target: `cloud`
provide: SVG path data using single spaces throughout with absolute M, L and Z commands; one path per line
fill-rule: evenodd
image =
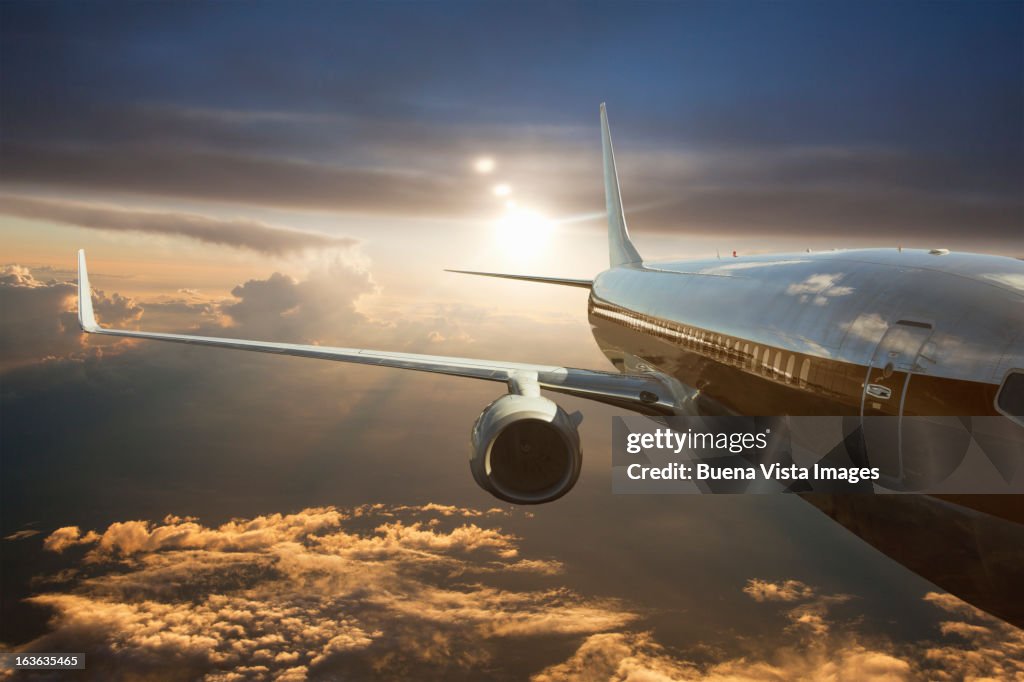
M 756 601 L 760 602 L 769 601 L 783 601 L 787 602 L 805 598 L 813 594 L 813 589 L 801 581 L 795 580 L 788 580 L 778 583 L 757 579 L 749 579 L 743 591 Z
M 208 243 L 249 249 L 272 255 L 278 255 L 308 249 L 349 247 L 356 243 L 355 239 L 278 228 L 258 221 L 239 219 L 229 220 L 188 213 L 144 211 L 107 205 L 6 195 L 0 197 L 0 214 L 93 229 L 112 231 L 126 231 L 187 237 Z
M 353 328 L 368 325 L 368 319 L 356 309 L 356 302 L 362 296 L 376 291 L 376 286 L 368 272 L 351 266 L 338 257 L 316 268 L 302 281 L 276 271 L 267 279 L 252 279 L 234 288 L 231 293 L 235 300 L 222 303 L 220 312 L 236 327 L 258 338 L 351 342 Z
M 1024 673 L 1024 632 L 984 613 L 947 593 L 928 593 L 922 598 L 947 612 L 975 622 L 945 621 L 938 626 L 938 641 L 927 640 L 905 644 L 862 632 L 856 620 L 846 621 L 829 616 L 829 608 L 848 601 L 849 595 L 822 595 L 814 588 L 798 580 L 769 581 L 751 578 L 743 590 L 758 603 L 778 603 L 791 624 L 787 632 L 799 627 L 798 637 L 781 639 L 759 633 L 763 646 L 736 657 L 719 652 L 703 662 L 691 661 L 661 645 L 650 631 L 605 632 L 587 636 L 574 654 L 562 663 L 552 665 L 532 677 L 533 682 L 573 682 L 589 680 L 642 681 L 683 680 L 725 682 L 745 681 L 780 682 L 784 680 L 859 681 L 894 682 L 916 680 L 1015 679 Z
M 39 594 L 30 601 L 53 612 L 50 632 L 20 648 L 29 651 L 72 646 L 87 650 L 91 667 L 114 665 L 133 674 L 157 673 L 171 660 L 192 679 L 271 678 L 281 674 L 297 679 L 369 674 L 400 675 L 409 670 L 485 671 L 501 646 L 518 646 L 517 638 L 573 637 L 624 627 L 637 616 L 614 600 L 588 598 L 547 582 L 562 571 L 560 564 L 540 558 L 519 560 L 519 539 L 497 528 L 463 522 L 465 518 L 501 518 L 503 514 L 433 504 L 416 507 L 377 505 L 347 510 L 326 507 L 233 520 L 212 528 L 190 518 L 169 516 L 161 522 L 126 521 L 84 533 L 74 526 L 56 530 L 43 541 L 47 550 L 79 557 L 81 572 L 72 576 L 72 591 Z M 516 574 L 515 587 L 503 585 Z
M 580 680 L 818 680 L 1011 679 L 1024 673 L 1024 633 L 948 594 L 931 592 L 922 597 L 941 614 L 931 634 L 917 641 L 894 641 L 880 631 L 867 631 L 862 615 L 850 610 L 852 595 L 828 593 L 797 579 L 749 579 L 743 589 L 755 609 L 774 609 L 783 626 L 749 637 L 739 634 L 729 649 L 695 642 L 669 647 L 645 618 L 644 610 L 620 600 L 586 596 L 559 584 L 568 578 L 561 563 L 550 557 L 520 558 L 521 539 L 492 524 L 520 512 L 508 509 L 481 510 L 433 503 L 421 505 L 366 505 L 352 508 L 318 507 L 287 514 L 269 514 L 208 526 L 193 518 L 169 516 L 158 523 L 122 520 L 94 532 L 66 526 L 45 537 L 44 547 L 76 566 L 36 582 L 51 589 L 29 600 L 51 611 L 50 630 L 18 651 L 84 650 L 95 669 L 113 667 L 132 676 L 160 675 L 170 660 L 189 679 L 325 679 L 348 676 L 477 678 L 516 666 L 537 682 Z M 565 658 L 552 660 L 536 646 L 541 641 L 544 651 L 566 650 Z
M 0 327 L 0 369 L 49 358 L 72 356 L 84 352 L 83 336 L 78 326 L 75 308 L 76 285 L 71 281 L 52 279 L 43 281 L 35 278 L 30 268 L 17 265 L 0 266 L 0 308 L 3 312 L 3 323 Z M 134 300 L 115 293 L 109 296 L 100 290 L 93 290 L 93 304 L 97 317 L 102 323 L 122 326 L 140 320 L 144 309 Z M 112 344 L 107 343 L 103 346 L 109 348 Z
M 824 646 L 798 652 L 785 650 L 766 660 L 741 657 L 705 665 L 700 665 L 677 658 L 654 640 L 650 633 L 609 633 L 590 636 L 568 661 L 548 668 L 531 678 L 535 682 L 581 682 L 587 680 L 608 680 L 618 682 L 659 682 L 682 681 L 733 682 L 780 682 L 794 680 L 898 682 L 916 679 L 913 664 L 896 656 L 853 644 L 829 652 Z
M 526 202 L 566 216 L 599 212 L 603 204 L 596 126 L 561 123 L 455 125 L 434 120 L 383 120 L 376 111 L 335 115 L 304 112 L 225 110 L 137 104 L 125 107 L 91 107 L 75 125 L 65 121 L 48 131 L 26 129 L 5 145 L 7 183 L 291 208 L 385 215 L 477 218 L 494 212 L 493 196 L 469 171 L 469 160 L 484 147 L 500 159 L 503 176 Z M 854 143 L 800 144 L 776 140 L 755 145 L 725 141 L 699 145 L 679 138 L 679 127 L 658 129 L 656 141 L 626 128 L 619 161 L 627 208 L 642 231 L 758 237 L 777 229 L 789 236 L 816 237 L 831 234 L 847 243 L 854 233 L 858 242 L 883 238 L 899 243 L 977 248 L 978 239 L 1007 242 L 1019 229 L 1024 213 L 1018 190 L 1019 161 Z M 964 225 L 971 225 L 970 239 L 964 241 Z
M 3 538 L 4 540 L 15 541 L 32 537 L 40 533 L 41 531 L 33 529 L 22 529 L 8 535 Z
M 61 552 L 70 547 L 81 544 L 88 544 L 93 543 L 99 540 L 99 535 L 92 531 L 84 536 L 78 527 L 71 526 L 60 528 L 52 532 L 44 541 L 43 547 L 47 550 L 57 552 Z
M 193 292 L 143 301 L 93 288 L 94 311 L 101 324 L 124 328 L 177 331 L 211 335 L 350 346 L 369 346 L 403 350 L 444 344 L 450 349 L 460 349 L 473 341 L 459 319 L 471 316 L 478 322 L 482 311 L 447 305 L 420 307 L 415 315 L 378 320 L 358 311 L 359 298 L 377 292 L 377 286 L 370 273 L 336 253 L 318 261 L 301 279 L 277 271 L 265 278 L 253 278 L 231 290 L 231 299 L 207 300 Z M 38 280 L 32 269 L 18 265 L 0 267 L 0 301 L 6 322 L 0 328 L 0 369 L 56 358 L 80 358 L 116 348 L 122 352 L 138 343 L 84 336 L 78 327 L 76 308 L 76 282 L 65 279 Z
M 174 197 L 303 209 L 337 210 L 398 215 L 450 215 L 455 207 L 472 208 L 490 205 L 487 196 L 467 194 L 465 184 L 456 173 L 443 174 L 399 168 L 347 167 L 289 157 L 194 149 L 139 148 L 120 145 L 100 148 L 78 147 L 74 148 L 13 143 L 5 145 L 5 181 L 36 186 L 67 187 L 100 192 L 125 192 L 153 196 Z M 202 221 L 190 230 L 205 234 L 209 229 Z M 285 234 L 267 240 L 294 244 Z M 181 221 L 168 224 L 176 228 Z

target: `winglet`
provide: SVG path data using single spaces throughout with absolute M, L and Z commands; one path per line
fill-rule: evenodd
M 83 331 L 90 333 L 98 331 L 99 327 L 94 316 L 91 293 L 86 264 L 85 250 L 81 248 L 78 252 L 78 320 Z
M 642 258 L 630 240 L 622 206 L 621 193 L 615 162 L 605 103 L 601 103 L 600 108 L 604 172 L 604 178 L 608 224 L 610 265 L 614 267 L 620 265 L 642 263 Z

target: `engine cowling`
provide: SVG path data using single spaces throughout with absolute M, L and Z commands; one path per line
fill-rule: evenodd
M 539 504 L 555 500 L 568 492 L 575 484 L 581 471 L 582 459 L 577 421 L 554 402 L 543 397 L 507 394 L 494 401 L 483 410 L 472 430 L 470 464 L 473 475 L 478 485 L 500 499 L 517 504 Z

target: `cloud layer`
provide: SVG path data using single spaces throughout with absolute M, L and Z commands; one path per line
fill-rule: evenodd
M 71 567 L 37 582 L 45 591 L 29 601 L 52 612 L 49 632 L 18 649 L 23 651 L 86 650 L 93 676 L 116 670 L 118 675 L 211 680 L 260 679 L 299 680 L 371 675 L 388 679 L 474 679 L 495 674 L 531 678 L 537 682 L 581 680 L 903 680 L 1010 679 L 1024 674 L 1024 633 L 947 594 L 931 592 L 923 597 L 940 615 L 932 638 L 902 643 L 865 629 L 852 595 L 825 593 L 799 580 L 750 579 L 743 589 L 755 609 L 776 609 L 782 627 L 753 637 L 741 636 L 730 650 L 693 643 L 668 645 L 648 623 L 645 609 L 617 600 L 587 596 L 566 586 L 567 570 L 555 557 L 522 557 L 521 540 L 498 526 L 514 512 L 437 505 L 373 505 L 344 509 L 326 507 L 235 520 L 209 527 L 196 519 L 168 516 L 159 523 L 121 521 L 95 532 L 65 526 L 44 538 L 45 549 L 66 556 Z
M 507 513 L 427 505 L 418 507 L 373 505 L 353 509 L 311 508 L 292 514 L 275 514 L 208 527 L 191 518 L 168 517 L 158 524 L 135 521 L 114 523 L 100 533 L 69 527 L 56 530 L 45 539 L 45 548 L 56 553 L 83 548 L 72 591 L 41 594 L 31 601 L 54 611 L 53 630 L 26 648 L 83 646 L 91 653 L 90 667 L 125 666 L 140 673 L 165 671 L 172 659 L 194 679 L 295 679 L 375 672 L 396 675 L 412 669 L 463 672 L 486 669 L 502 642 L 535 637 L 569 637 L 623 627 L 637 616 L 611 600 L 590 599 L 550 583 L 549 577 L 561 573 L 562 565 L 551 559 L 520 557 L 519 539 L 492 526 Z M 519 586 L 507 587 L 511 577 Z
M 213 244 L 252 249 L 266 254 L 277 255 L 313 248 L 342 248 L 356 244 L 353 239 L 278 228 L 257 221 L 237 219 L 233 220 L 217 219 L 195 214 L 132 210 L 115 206 L 7 195 L 0 197 L 0 214 L 93 229 L 182 236 Z

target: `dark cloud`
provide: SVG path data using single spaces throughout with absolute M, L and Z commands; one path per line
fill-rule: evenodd
M 918 4 L 753 9 L 741 16 L 723 9 L 662 5 L 594 13 L 584 4 L 521 8 L 494 2 L 450 16 L 430 8 L 328 5 L 295 14 L 273 4 L 243 12 L 230 6 L 205 16 L 190 8 L 141 6 L 120 14 L 54 3 L 44 11 L 25 3 L 4 4 L 4 155 L 5 183 L 339 211 L 464 218 L 494 211 L 485 186 L 466 173 L 471 156 L 485 152 L 498 156 L 500 173 L 522 199 L 560 213 L 593 212 L 602 206 L 595 105 L 610 101 L 628 210 L 658 204 L 662 209 L 637 214 L 636 224 L 653 231 L 762 236 L 852 235 L 872 240 L 897 235 L 969 246 L 970 239 L 1009 243 L 1024 225 L 1024 145 L 1020 7 Z M 280 54 L 265 47 L 283 41 L 295 48 Z M 82 33 L 105 38 L 83 42 Z
M 16 265 L 8 265 L 0 268 L 0 310 L 4 316 L 0 329 L 0 368 L 6 368 L 24 363 L 79 354 L 85 351 L 82 334 L 78 326 L 74 303 L 77 292 L 76 283 L 57 279 L 37 280 L 29 268 Z M 99 290 L 93 290 L 94 309 L 99 320 L 105 324 L 124 326 L 140 320 L 144 309 L 134 300 L 115 293 L 109 296 Z
M 744 151 L 690 151 L 669 142 L 656 152 L 619 143 L 620 171 L 627 210 L 643 230 L 687 234 L 786 235 L 853 235 L 860 238 L 950 239 L 962 245 L 977 239 L 1009 241 L 1024 224 L 1024 162 L 872 148 L 763 147 Z M 465 173 L 472 151 L 443 128 L 421 131 L 422 140 L 401 145 L 382 160 L 370 159 L 345 167 L 316 160 L 298 160 L 291 154 L 257 156 L 233 151 L 113 145 L 101 148 L 6 145 L 6 181 L 44 186 L 356 213 L 459 218 L 492 214 L 496 210 L 485 183 Z M 520 200 L 545 207 L 549 213 L 568 215 L 598 212 L 603 204 L 596 133 L 581 141 L 575 128 L 547 130 L 538 137 L 525 128 L 514 134 L 479 135 L 470 148 L 492 150 L 502 161 L 502 179 L 511 182 Z M 6 213 L 89 226 L 170 233 L 273 253 L 351 243 L 344 239 L 278 229 L 257 222 L 215 220 L 199 216 L 102 209 L 91 205 L 6 199 Z M 381 139 L 378 150 L 393 149 L 394 140 Z
M 414 214 L 424 211 L 437 215 L 470 205 L 482 205 L 480 198 L 466 197 L 464 185 L 450 176 L 402 169 L 383 170 L 361 167 L 346 167 L 286 157 L 262 156 L 186 149 L 62 148 L 8 144 L 4 151 L 6 182 L 39 186 L 68 187 L 95 191 L 122 192 L 306 209 L 321 209 L 398 214 Z
M 270 254 L 280 254 L 313 248 L 348 247 L 356 242 L 352 239 L 277 228 L 257 221 L 217 219 L 195 214 L 132 210 L 112 206 L 15 196 L 0 196 L 0 214 L 95 229 L 160 234 L 189 237 L 203 242 L 251 249 Z

